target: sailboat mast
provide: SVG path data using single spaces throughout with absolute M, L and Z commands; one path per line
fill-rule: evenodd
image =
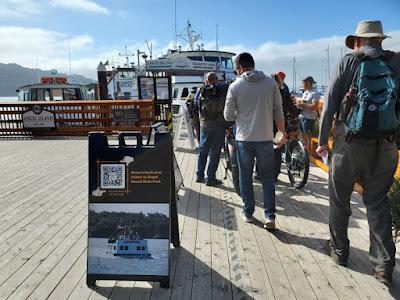
M 218 35 L 219 31 L 218 33 L 218 23 L 216 26 L 216 50 L 218 51 L 219 50 L 219 46 L 218 39 L 219 38 Z
M 293 79 L 292 77 L 293 82 L 292 86 L 294 94 L 295 92 L 296 94 L 296 88 L 297 90 L 296 85 L 296 59 L 297 58 L 293 57 Z

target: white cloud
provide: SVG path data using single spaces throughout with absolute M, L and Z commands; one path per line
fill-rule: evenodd
M 105 14 L 109 15 L 109 11 L 106 7 L 102 6 L 95 2 L 90 0 L 50 0 L 50 4 L 61 7 L 76 10 L 82 10 L 90 12 Z
M 297 66 L 296 70 L 296 86 L 299 87 L 302 78 L 312 75 L 319 85 L 328 83 L 330 75 L 341 56 L 352 51 L 346 48 L 344 42 L 346 36 L 332 36 L 306 41 L 300 40 L 296 42 L 286 44 L 274 42 L 267 42 L 253 49 L 240 44 L 234 45 L 226 45 L 219 48 L 224 50 L 238 53 L 246 51 L 251 53 L 254 57 L 257 68 L 262 70 L 269 75 L 283 70 L 287 76 L 285 80 L 288 85 L 292 88 L 293 74 L 293 57 L 295 57 Z M 396 31 L 386 33 L 393 38 L 386 39 L 383 43 L 383 48 L 395 51 L 400 51 L 400 30 Z M 328 58 L 327 51 L 329 45 L 329 56 L 330 74 L 328 72 Z
M 0 62 L 5 63 L 16 63 L 26 67 L 34 68 L 38 65 L 41 69 L 56 69 L 61 72 L 68 72 L 69 68 L 69 63 L 68 46 L 71 45 L 71 50 L 72 58 L 76 57 L 93 44 L 93 38 L 88 35 L 81 35 L 73 37 L 69 37 L 65 34 L 45 30 L 38 28 L 10 27 L 0 27 Z M 90 76 L 94 78 L 96 68 L 99 61 L 97 56 L 94 55 L 86 58 L 72 60 L 72 69 L 74 73 Z
M 0 0 L 0 16 L 8 18 L 21 18 L 26 17 L 37 14 L 40 14 L 41 12 L 40 4 L 36 1 L 32 0 Z
M 90 35 L 86 34 L 85 35 L 81 35 L 74 37 L 69 40 L 69 46 L 71 47 L 71 51 L 72 50 L 80 49 L 93 44 L 93 39 Z
M 0 27 L 0 63 L 15 63 L 34 68 L 38 61 L 38 66 L 43 69 L 56 69 L 61 72 L 69 72 L 68 49 L 70 45 L 72 59 L 71 64 L 73 73 L 96 79 L 96 69 L 99 62 L 108 60 L 121 65 L 125 63 L 124 53 L 124 45 L 112 45 L 102 49 L 98 47 L 92 37 L 87 34 L 77 35 L 72 37 L 62 33 L 45 30 L 38 28 L 10 27 Z M 266 42 L 255 48 L 249 48 L 242 44 L 226 45 L 219 46 L 221 50 L 237 53 L 245 51 L 252 53 L 255 59 L 257 68 L 262 70 L 268 75 L 282 70 L 287 74 L 286 83 L 292 87 L 292 65 L 293 57 L 296 57 L 297 65 L 297 78 L 296 85 L 299 86 L 303 77 L 310 75 L 320 84 L 324 84 L 328 80 L 327 65 L 327 48 L 329 44 L 330 52 L 330 68 L 331 74 L 339 58 L 350 49 L 345 50 L 344 41 L 345 36 L 334 36 L 319 39 L 289 43 Z M 386 33 L 393 37 L 384 41 L 383 47 L 400 52 L 400 30 Z M 128 53 L 135 55 L 129 59 L 137 65 L 136 49 L 149 53 L 145 42 L 127 44 Z M 156 40 L 152 40 L 153 48 L 153 59 L 167 52 L 168 48 L 172 48 L 172 41 L 165 45 L 159 45 Z M 204 46 L 208 49 L 215 48 L 215 42 L 206 42 Z

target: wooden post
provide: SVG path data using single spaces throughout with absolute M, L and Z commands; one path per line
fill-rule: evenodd
M 99 92 L 99 99 L 102 100 L 107 100 L 108 98 L 107 78 L 107 72 L 105 67 L 103 63 L 101 62 L 100 62 L 97 69 L 98 80 Z

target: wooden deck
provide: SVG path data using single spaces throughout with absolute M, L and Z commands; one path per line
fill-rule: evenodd
M 87 233 L 87 139 L 70 137 L 49 139 L 0 139 L 0 168 L 2 172 L 0 179 L 0 299 L 162 299 L 400 299 L 400 275 L 396 268 L 394 286 L 390 291 L 372 277 L 368 259 L 369 236 L 364 207 L 359 196 L 355 194 L 352 200 L 353 215 L 350 224 L 351 254 L 349 268 L 336 266 L 323 251 L 324 239 L 328 238 L 328 221 L 327 174 L 318 168 L 312 167 L 309 182 L 302 192 L 290 188 L 285 173 L 280 176 L 281 181 L 277 187 L 277 225 L 279 230 L 272 234 L 262 228 L 262 209 L 259 202 L 255 215 L 257 224 L 246 224 L 240 219 L 241 199 L 234 194 L 231 182 L 226 180 L 223 187 L 211 188 L 195 182 L 196 155 L 184 145 L 176 151 L 177 156 L 185 181 L 185 187 L 181 190 L 178 204 L 181 239 L 181 249 L 172 249 L 171 289 L 161 289 L 158 283 L 138 282 L 99 281 L 96 290 L 89 289 L 85 282 Z M 257 196 L 260 200 L 260 187 L 256 184 Z M 224 170 L 221 166 L 219 173 L 221 178 Z

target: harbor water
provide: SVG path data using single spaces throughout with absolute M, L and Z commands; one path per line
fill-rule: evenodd
M 169 272 L 168 266 L 169 262 L 168 252 L 169 246 L 169 239 L 147 239 L 148 243 L 149 251 L 151 254 L 151 258 L 137 258 L 130 256 L 114 256 L 110 251 L 108 247 L 108 239 L 102 238 L 89 238 L 88 269 L 88 274 L 103 274 L 126 275 L 154 275 L 167 276 Z

